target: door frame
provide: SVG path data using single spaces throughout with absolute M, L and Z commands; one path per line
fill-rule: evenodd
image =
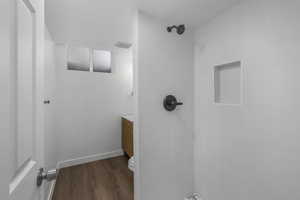
M 140 148 L 140 138 L 139 117 L 139 78 L 138 73 L 139 75 L 138 65 L 139 67 L 138 58 L 138 34 L 139 12 L 137 9 L 134 14 L 134 31 L 133 36 L 134 34 L 134 40 L 132 48 L 133 56 L 133 78 L 134 110 L 134 123 L 133 132 L 134 142 L 133 140 L 134 146 L 134 157 L 135 161 L 134 176 L 134 200 L 141 200 L 141 182 L 140 161 L 140 153 L 141 155 Z

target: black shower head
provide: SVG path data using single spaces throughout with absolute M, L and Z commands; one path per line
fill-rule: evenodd
M 173 32 L 171 31 L 175 28 L 177 33 L 180 35 L 182 35 L 185 31 L 185 26 L 183 23 L 182 25 L 176 26 L 175 25 L 167 27 L 167 31 L 169 32 Z
M 180 36 L 181 35 L 185 32 L 185 25 L 179 25 L 177 28 L 177 32 Z

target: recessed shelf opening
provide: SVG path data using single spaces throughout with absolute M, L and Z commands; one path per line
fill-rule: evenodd
M 241 102 L 241 63 L 242 62 L 239 61 L 230 63 L 226 64 L 220 65 L 214 67 L 214 89 L 215 97 L 214 99 L 215 103 L 222 104 L 228 104 L 239 105 Z

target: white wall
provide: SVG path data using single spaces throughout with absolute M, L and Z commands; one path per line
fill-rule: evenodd
M 299 183 L 300 163 L 299 107 L 300 109 L 299 76 L 300 26 L 299 19 L 300 2 L 291 0 L 286 1 L 272 0 L 254 0 L 241 3 L 211 21 L 197 32 L 195 76 L 195 125 L 196 129 L 195 152 L 195 189 L 202 195 L 204 200 L 246 200 L 261 199 L 268 200 L 291 199 L 300 199 Z M 213 66 L 239 60 L 242 62 L 244 90 L 243 89 L 244 103 L 240 106 L 223 106 L 213 104 Z
M 46 0 L 46 23 L 55 41 L 61 43 L 83 44 L 96 46 L 100 46 L 106 48 L 111 48 L 115 43 L 119 41 L 132 43 L 133 38 L 133 34 L 132 32 L 133 28 L 134 0 L 128 0 L 124 1 L 116 0 L 93 0 L 89 1 L 81 0 L 77 1 L 69 0 Z
M 55 48 L 55 44 L 46 26 L 45 28 L 45 84 L 45 100 L 50 100 L 50 104 L 45 104 L 45 167 L 49 169 L 55 168 L 58 160 L 57 159 L 58 155 L 57 148 L 57 135 L 55 131 L 54 114 L 55 105 L 56 87 L 56 65 Z
M 60 161 L 109 152 L 121 149 L 121 114 L 128 114 L 133 112 L 133 98 L 130 94 L 131 90 L 132 62 L 131 50 L 118 49 L 114 49 L 112 53 L 112 67 L 113 73 L 97 73 L 66 70 L 66 47 L 63 45 L 58 45 L 55 50 L 57 61 L 56 75 L 57 79 L 57 91 L 55 101 L 55 131 L 57 135 L 57 144 L 58 160 Z
M 193 37 L 188 31 L 182 36 L 175 34 L 167 33 L 166 28 L 167 24 L 139 12 L 138 25 L 138 42 L 137 87 L 138 103 L 137 107 L 138 111 L 138 131 L 140 142 L 140 149 L 139 150 L 141 182 L 140 181 L 141 194 L 140 199 L 145 200 L 165 200 L 163 199 L 181 200 L 186 196 L 192 192 L 193 154 L 193 147 L 192 143 L 193 133 L 192 131 L 193 117 L 192 111 L 193 101 Z M 164 97 L 170 93 L 178 97 L 178 101 L 183 101 L 184 105 L 180 107 L 175 112 L 167 112 L 162 105 Z

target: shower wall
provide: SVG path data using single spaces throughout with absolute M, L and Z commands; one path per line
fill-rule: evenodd
M 141 195 L 140 199 L 145 200 L 163 200 L 167 199 L 174 200 L 182 200 L 192 192 L 193 184 L 193 130 L 193 38 L 192 34 L 188 31 L 183 35 L 180 36 L 175 33 L 168 33 L 166 29 L 169 24 L 142 13 L 138 13 L 138 31 L 137 80 L 138 119 L 139 121 L 138 128 L 140 143 L 139 155 L 140 153 Z M 172 94 L 185 104 L 172 112 L 167 112 L 163 107 L 163 99 L 167 94 Z
M 299 115 L 300 105 L 299 80 L 300 22 L 300 2 L 291 0 L 285 1 L 254 0 L 252 1 L 245 1 L 220 15 L 198 30 L 196 37 L 197 41 L 195 57 L 195 132 L 195 188 L 202 196 L 203 200 L 245 200 L 262 199 L 267 200 L 300 199 L 299 183 L 300 155 Z M 229 105 L 214 102 L 214 66 L 230 63 L 241 61 L 241 105 Z

